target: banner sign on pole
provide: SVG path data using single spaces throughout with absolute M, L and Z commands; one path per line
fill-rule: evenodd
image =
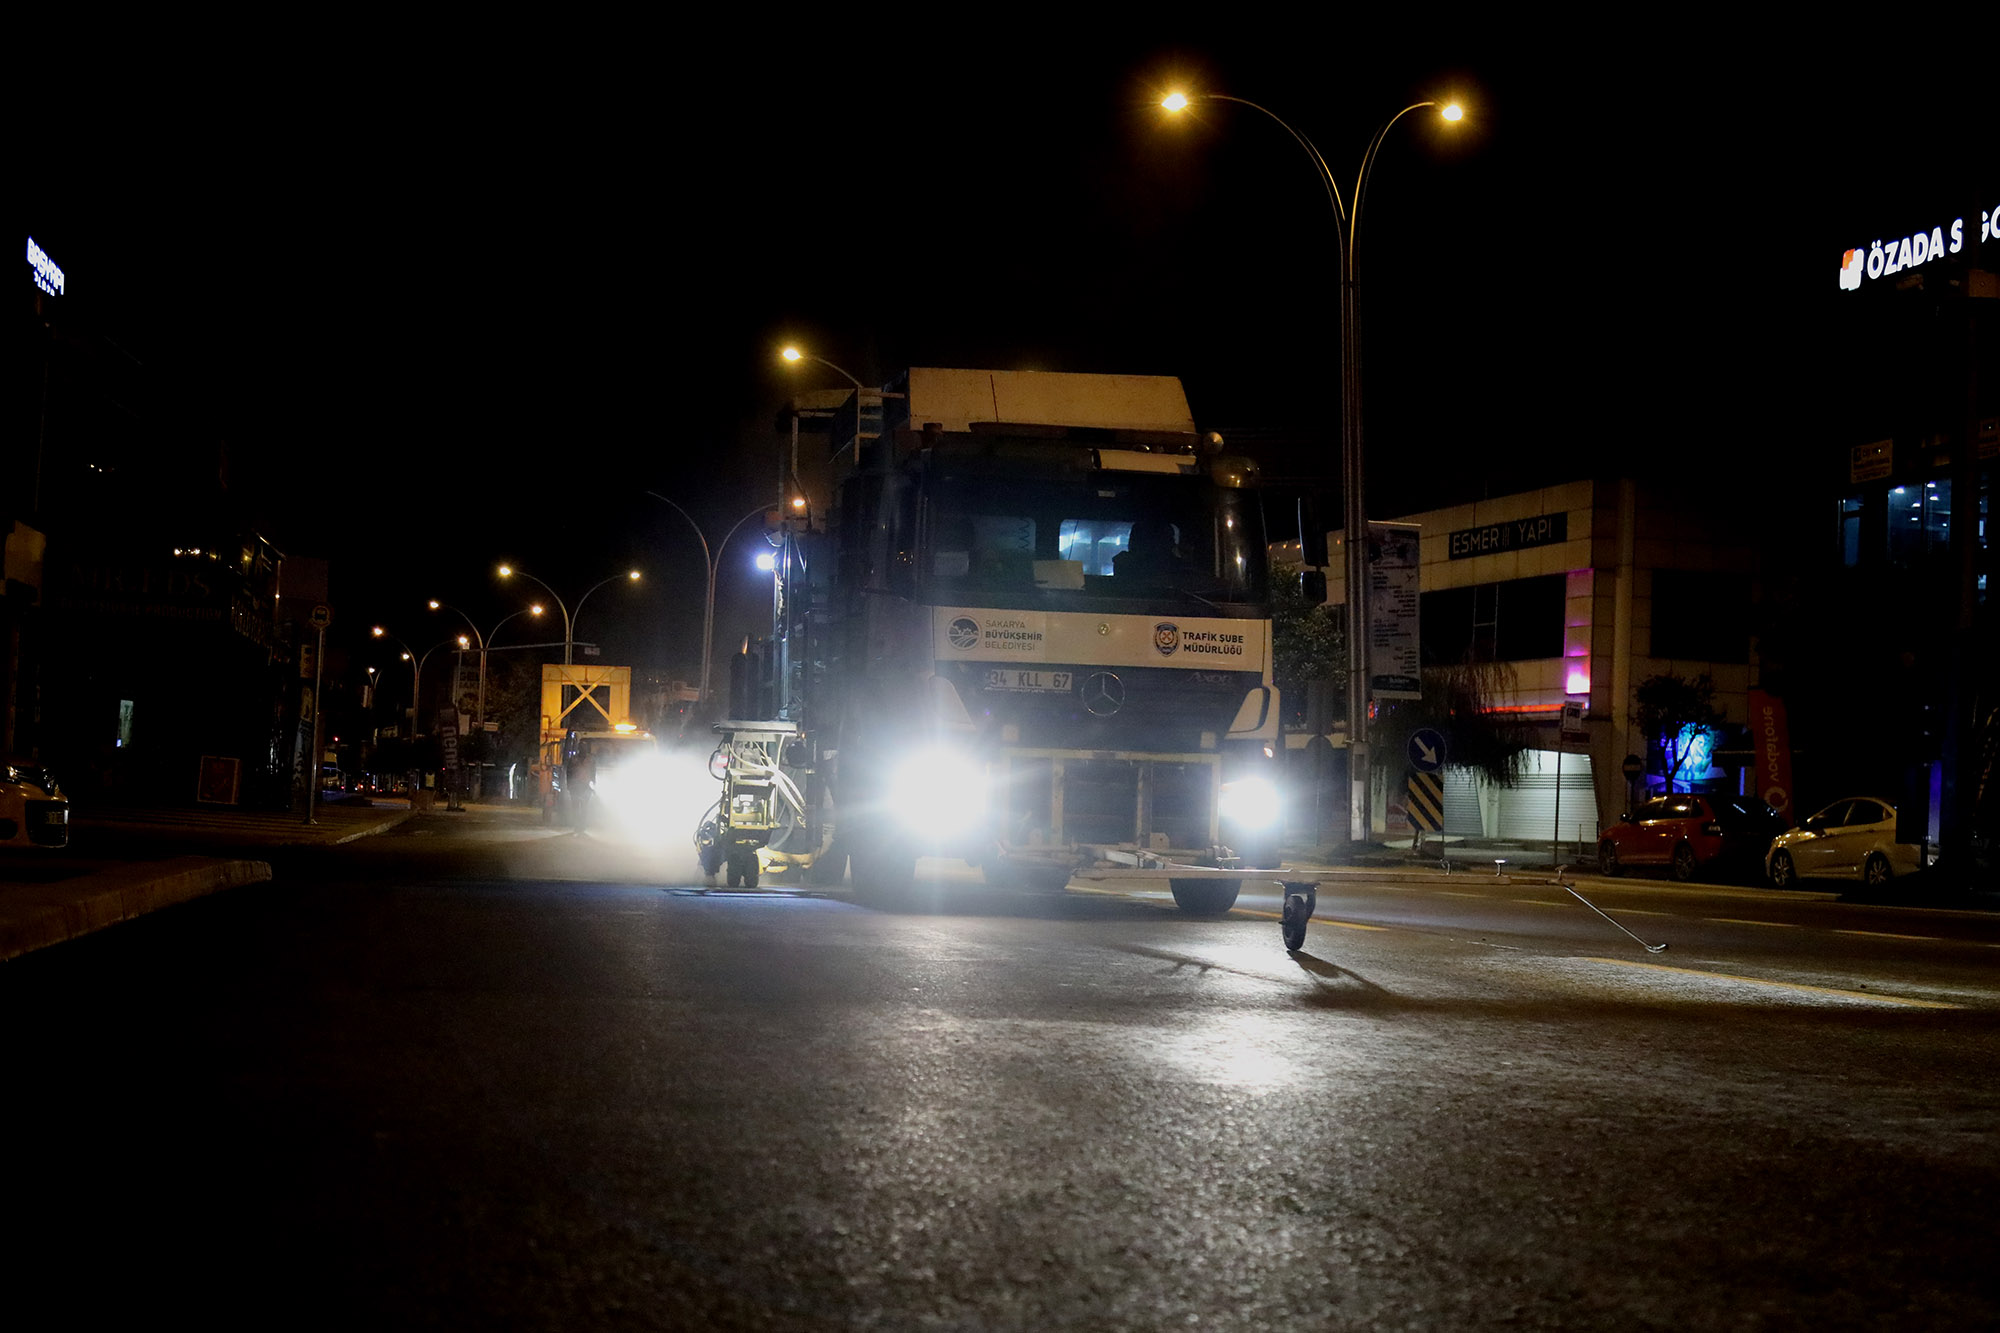
M 1370 523 L 1367 530 L 1369 692 L 1377 699 L 1421 699 L 1419 622 L 1420 578 L 1419 572 L 1420 530 L 1416 524 Z

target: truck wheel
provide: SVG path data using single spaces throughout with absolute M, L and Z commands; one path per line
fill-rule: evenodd
M 1177 905 L 1185 914 L 1201 917 L 1218 917 L 1224 915 L 1234 906 L 1240 891 L 1241 881 L 1237 879 L 1205 878 L 1174 878 L 1169 880 L 1170 888 Z
M 727 857 L 727 883 L 730 888 L 747 887 L 756 888 L 759 877 L 759 860 L 754 848 L 740 848 L 730 852 Z

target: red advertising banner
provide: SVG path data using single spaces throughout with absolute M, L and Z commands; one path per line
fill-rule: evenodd
M 1783 701 L 1761 690 L 1751 690 L 1748 697 L 1749 727 L 1755 758 L 1756 785 L 1754 793 L 1787 819 L 1793 818 L 1791 789 L 1792 781 L 1792 766 L 1786 709 Z

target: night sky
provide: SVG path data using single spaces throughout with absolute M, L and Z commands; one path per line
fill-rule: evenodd
M 1415 113 L 1392 131 L 1372 180 L 1360 231 L 1371 511 L 1385 516 L 1669 456 L 1713 475 L 1720 504 L 1838 466 L 1856 330 L 1834 307 L 1839 250 L 2000 201 L 1991 27 L 1942 18 L 1921 35 L 1750 33 L 1710 17 L 1616 40 L 1541 15 L 1469 29 L 1441 17 L 1358 33 L 1267 19 L 1110 38 L 1065 16 L 942 10 L 917 20 L 870 13 L 868 32 L 769 16 L 756 25 L 173 32 L 41 66 L 21 101 L 13 176 L 18 223 L 66 268 L 68 312 L 147 361 L 229 447 L 233 482 L 284 551 L 330 558 L 339 626 L 384 622 L 419 646 L 453 629 L 422 609 L 436 595 L 489 623 L 518 606 L 491 576 L 507 558 L 568 598 L 637 562 L 645 591 L 603 587 L 576 626 L 612 660 L 696 673 L 703 569 L 692 530 L 645 490 L 673 496 L 703 520 L 711 538 L 776 487 L 774 416 L 794 388 L 836 388 L 838 375 L 776 360 L 790 339 L 876 384 L 911 364 L 1179 374 L 1201 425 L 1256 444 L 1271 475 L 1337 477 L 1335 255 L 1329 205 L 1305 155 L 1276 124 L 1245 108 L 1211 104 L 1173 123 L 1156 106 L 1171 85 L 1261 102 L 1318 143 L 1347 191 L 1374 129 L 1410 101 L 1463 99 L 1469 119 L 1453 130 Z M 719 640 L 753 626 L 768 596 L 748 572 L 725 572 Z

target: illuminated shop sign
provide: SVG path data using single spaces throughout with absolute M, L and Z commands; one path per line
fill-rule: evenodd
M 1448 558 L 1454 560 L 1494 554 L 1565 542 L 1567 538 L 1567 512 L 1562 512 L 1453 531 L 1448 534 Z
M 1967 244 L 1967 226 L 1965 218 L 1956 218 L 1948 223 L 1935 226 L 1928 231 L 1919 230 L 1901 238 L 1879 239 L 1866 246 L 1843 251 L 1839 272 L 1839 287 L 1846 291 L 1859 290 L 1865 282 L 1899 274 L 1939 259 L 1960 254 Z M 1979 239 L 1982 244 L 2000 235 L 2000 208 L 1980 211 Z
M 36 285 L 43 291 L 49 294 L 59 295 L 64 293 L 65 274 L 30 236 L 27 241 L 27 261 L 31 268 Z

